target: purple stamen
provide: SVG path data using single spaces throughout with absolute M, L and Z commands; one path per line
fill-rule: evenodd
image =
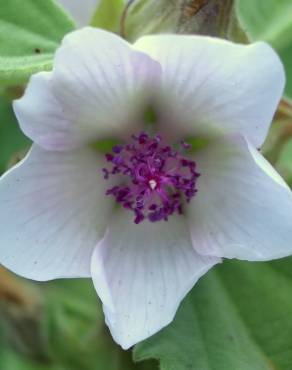
M 190 148 L 189 144 L 182 142 L 180 148 L 180 152 L 174 151 L 170 146 L 164 145 L 161 135 L 155 135 L 152 139 L 145 131 L 137 135 L 132 135 L 131 142 L 125 145 L 117 145 L 113 147 L 112 152 L 105 155 L 107 161 L 112 164 L 112 169 L 102 168 L 103 174 L 106 181 L 111 176 L 118 174 L 121 183 L 107 190 L 106 195 L 114 196 L 117 202 L 121 204 L 124 208 L 133 211 L 135 215 L 134 223 L 138 224 L 147 219 L 152 222 L 163 220 L 167 221 L 168 217 L 175 213 L 182 214 L 183 210 L 183 201 L 189 202 L 197 193 L 196 182 L 200 174 L 196 172 L 196 163 L 192 160 L 182 155 L 181 152 L 185 151 Z

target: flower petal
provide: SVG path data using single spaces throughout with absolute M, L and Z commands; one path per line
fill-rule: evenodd
M 22 162 L 4 175 L 0 181 L 0 223 L 1 227 L 0 242 L 0 263 L 16 273 L 25 277 L 37 280 L 48 280 L 61 277 L 85 277 L 90 276 L 90 259 L 94 248 L 98 240 L 102 237 L 113 205 L 108 197 L 104 196 L 106 183 L 102 178 L 100 169 L 103 162 L 94 151 L 89 149 L 77 150 L 73 152 L 59 153 L 48 152 L 34 145 L 32 149 Z
M 192 247 L 185 220 L 183 216 L 173 216 L 166 222 L 134 224 L 132 215 L 128 211 L 118 210 L 114 217 L 103 240 L 99 242 L 94 252 L 92 260 L 92 275 L 95 287 L 103 303 L 107 323 L 115 340 L 125 349 L 150 336 L 171 322 L 181 301 L 201 276 L 216 263 L 221 260 L 215 258 L 203 257 L 197 254 Z
M 77 0 L 56 0 L 71 16 L 75 21 L 78 27 L 80 27 L 85 26 L 89 24 L 100 2 L 100 0 L 81 0 L 83 1 Z
M 76 148 L 86 142 L 91 142 L 99 139 L 124 135 L 136 130 L 140 125 L 153 88 L 159 80 L 160 70 L 159 64 L 140 52 L 134 51 L 128 43 L 119 37 L 108 32 L 88 27 L 70 34 L 65 37 L 61 46 L 56 53 L 53 72 L 47 73 L 41 73 L 33 76 L 24 95 L 21 99 L 14 102 L 14 109 L 23 131 L 38 144 L 48 150 L 64 150 Z
M 268 260 L 284 257 L 292 254 L 292 193 L 281 177 L 261 155 L 257 150 L 240 137 L 229 137 L 210 144 L 196 159 L 201 176 L 198 181 L 198 193 L 188 206 L 190 228 L 194 247 L 201 254 L 221 257 L 234 258 L 255 261 Z
M 250 45 L 240 45 L 219 39 L 200 36 L 158 35 L 141 37 L 136 43 L 134 47 L 147 53 L 161 64 L 163 70 L 162 85 L 163 83 L 162 100 L 165 105 L 164 112 L 169 112 L 163 123 L 171 126 L 179 135 L 208 135 L 222 132 L 226 133 L 235 132 L 242 134 L 257 147 L 261 146 L 265 138 L 274 113 L 283 91 L 285 78 L 283 67 L 278 57 L 271 47 L 261 42 Z

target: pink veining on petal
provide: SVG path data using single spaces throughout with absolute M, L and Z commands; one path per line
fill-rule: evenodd
M 138 224 L 147 218 L 151 223 L 163 220 L 167 221 L 168 217 L 175 213 L 182 214 L 182 210 L 183 201 L 189 202 L 195 195 L 197 191 L 196 186 L 196 182 L 199 174 L 196 170 L 196 163 L 182 154 L 190 147 L 186 142 L 181 142 L 179 150 L 175 150 L 170 146 L 164 143 L 161 136 L 157 134 L 152 138 L 146 132 L 142 132 L 137 135 L 132 135 L 131 141 L 124 145 L 117 145 L 112 148 L 112 153 L 106 154 L 106 159 L 112 165 L 111 169 L 103 168 L 104 178 L 108 180 L 110 176 L 117 176 L 119 184 L 107 190 L 106 195 L 114 196 L 117 202 L 125 208 L 134 212 L 135 216 L 134 222 Z

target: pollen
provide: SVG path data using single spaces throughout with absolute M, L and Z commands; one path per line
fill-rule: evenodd
M 113 198 L 126 209 L 134 213 L 134 222 L 138 224 L 145 220 L 149 220 L 150 222 L 165 221 L 173 214 L 183 214 L 183 208 L 196 194 L 198 190 L 196 189 L 197 180 L 200 175 L 196 170 L 196 163 L 185 155 L 190 146 L 187 143 L 181 142 L 178 151 L 166 144 L 159 134 L 151 138 L 146 132 L 142 132 L 136 135 L 132 135 L 128 143 L 121 145 L 116 145 L 112 148 L 112 152 L 106 154 L 106 159 L 110 167 L 102 169 L 106 181 L 111 177 L 115 177 L 117 181 L 116 185 L 107 190 L 106 195 L 115 197 Z
M 149 182 L 149 187 L 153 190 L 155 190 L 157 186 L 157 184 L 156 180 L 152 179 L 150 179 Z

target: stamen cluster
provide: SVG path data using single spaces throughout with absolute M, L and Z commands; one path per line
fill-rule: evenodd
M 181 143 L 178 151 L 174 150 L 171 146 L 164 144 L 161 136 L 157 134 L 152 139 L 146 132 L 141 132 L 139 135 L 132 135 L 132 141 L 124 145 L 117 145 L 112 148 L 112 153 L 106 154 L 106 160 L 112 164 L 112 169 L 103 168 L 104 178 L 108 180 L 110 176 L 116 175 L 120 185 L 117 185 L 107 190 L 106 194 L 115 197 L 116 201 L 125 208 L 133 211 L 135 215 L 134 223 L 138 224 L 146 219 L 152 222 L 163 220 L 167 221 L 169 216 L 175 213 L 182 214 L 183 210 L 182 207 L 183 201 L 189 202 L 195 195 L 197 191 L 196 186 L 196 181 L 199 175 L 196 171 L 196 163 L 181 154 L 191 147 L 185 142 Z

